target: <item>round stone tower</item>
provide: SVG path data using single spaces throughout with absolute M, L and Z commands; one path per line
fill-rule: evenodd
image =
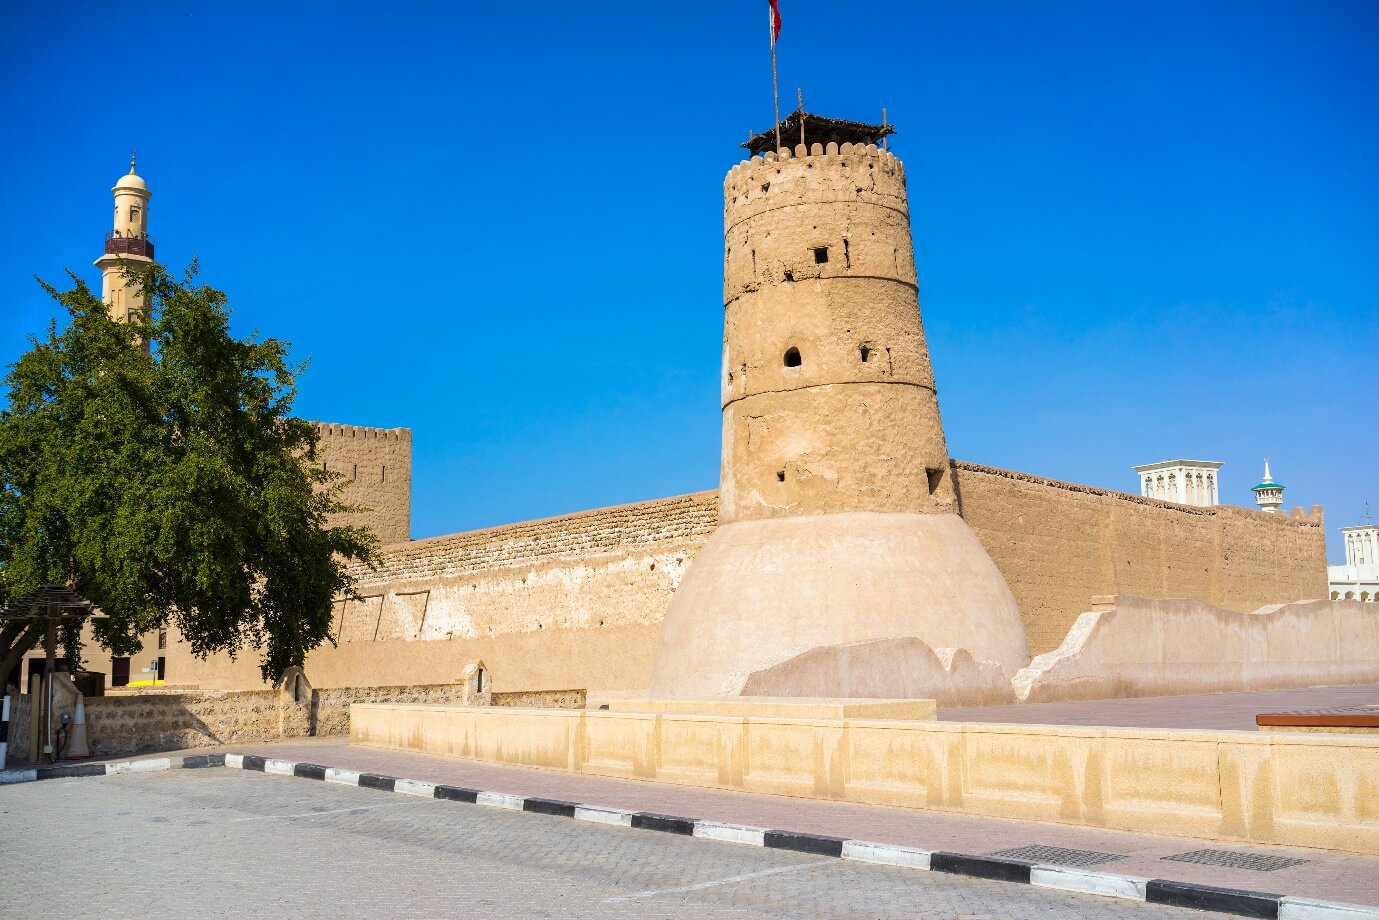
M 129 173 L 121 177 L 112 189 L 115 201 L 113 229 L 107 234 L 103 255 L 93 263 L 103 271 L 102 300 L 108 305 L 111 317 L 121 322 L 143 313 L 143 293 L 136 287 L 130 286 L 125 276 L 126 269 L 139 269 L 152 263 L 154 258 L 154 242 L 148 231 L 148 203 L 152 195 L 144 180 L 135 173 L 135 163 L 132 157 Z
M 722 376 L 723 434 L 719 528 L 693 561 L 666 614 L 650 687 L 657 696 L 711 696 L 739 693 L 749 674 L 811 649 L 879 639 L 918 638 L 934 649 L 959 647 L 1012 673 L 1029 659 L 1023 628 L 1013 597 L 987 553 L 959 515 L 929 356 L 920 319 L 904 170 L 898 159 L 873 144 L 832 143 L 767 153 L 732 168 L 725 182 L 725 322 Z M 801 688 L 802 695 L 846 696 L 838 687 Z

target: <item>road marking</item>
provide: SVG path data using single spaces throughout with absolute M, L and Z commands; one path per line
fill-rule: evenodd
M 254 816 L 231 819 L 231 823 L 264 820 L 284 819 L 307 818 L 385 808 L 413 804 L 413 802 L 402 801 L 371 806 L 363 806 L 331 810 L 282 815 L 270 815 Z
M 829 864 L 837 863 L 835 859 L 825 859 L 775 868 L 674 888 L 640 892 L 628 895 L 605 898 L 602 903 L 614 903 L 661 895 L 683 893 L 732 884 L 761 877 Z

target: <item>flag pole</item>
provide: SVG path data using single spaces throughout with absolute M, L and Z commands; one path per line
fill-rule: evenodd
M 775 20 L 775 9 L 773 3 L 768 18 L 772 67 L 774 111 L 775 119 L 775 139 L 777 152 L 781 148 L 780 131 L 779 100 L 777 68 Z

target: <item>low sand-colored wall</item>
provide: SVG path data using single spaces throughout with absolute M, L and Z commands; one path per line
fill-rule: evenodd
M 589 711 L 530 710 L 400 705 L 355 705 L 351 719 L 352 742 L 485 761 L 716 788 L 1217 839 L 1329 849 L 1379 855 L 1379 747 L 1372 738 L 1277 733 L 1172 731 L 905 721 L 833 720 Z
M 1379 682 L 1379 607 L 1368 603 L 1323 600 L 1268 606 L 1246 614 L 1191 600 L 1109 597 L 1101 607 L 1080 615 L 1061 647 L 1039 656 L 1014 676 L 1013 685 L 1020 702 L 1032 702 L 1225 692 Z

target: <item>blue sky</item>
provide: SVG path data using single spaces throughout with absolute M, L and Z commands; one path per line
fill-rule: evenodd
M 12 362 L 54 311 L 32 278 L 60 279 L 68 266 L 93 282 L 113 185 L 137 146 L 160 258 L 177 267 L 198 255 L 206 282 L 228 291 L 238 331 L 278 335 L 309 363 L 297 407 L 306 418 L 414 429 L 413 535 L 424 536 L 715 487 L 719 460 L 718 364 L 721 335 L 721 182 L 749 131 L 771 124 L 765 1 L 529 3 L 29 3 L 10 10 L 0 41 L 11 90 L 0 99 L 0 161 L 9 225 L 0 266 L 0 361 Z M 1379 372 L 1379 5 L 1371 2 L 835 2 L 782 0 L 781 81 L 786 109 L 801 85 L 811 111 L 866 120 L 887 107 L 907 169 L 924 316 L 953 457 L 1133 491 L 1132 465 L 1179 457 L 1223 460 L 1223 498 L 1246 504 L 1266 453 L 1292 504 L 1324 504 L 1334 560 L 1337 528 L 1379 513 Z

